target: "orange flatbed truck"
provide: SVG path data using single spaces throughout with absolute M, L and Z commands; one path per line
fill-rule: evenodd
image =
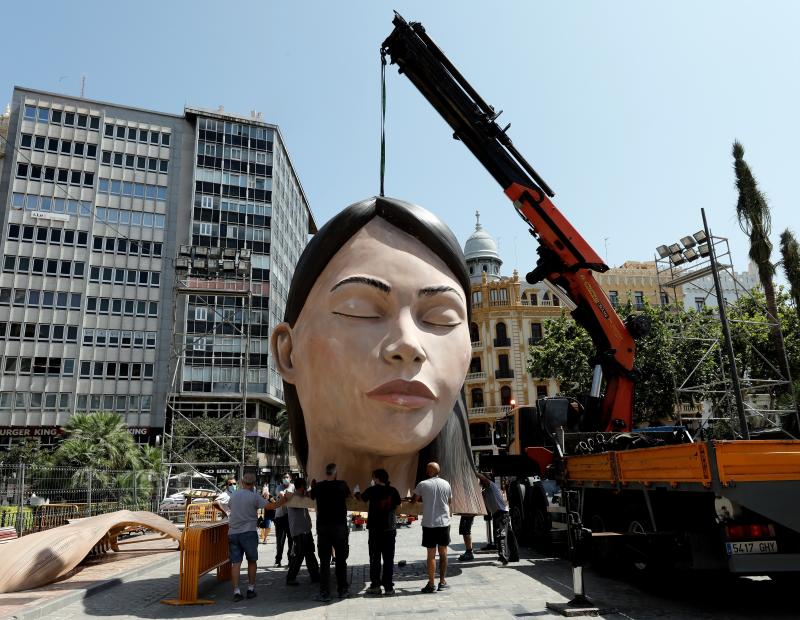
M 510 420 L 517 448 L 507 459 L 497 458 L 496 474 L 514 476 L 508 492 L 516 534 L 540 540 L 550 535 L 553 513 L 564 512 L 574 570 L 579 567 L 575 558 L 584 552 L 588 525 L 593 548 L 609 557 L 623 557 L 641 571 L 657 565 L 723 568 L 741 574 L 791 575 L 800 572 L 800 441 L 764 440 L 694 442 L 684 429 L 633 429 L 633 396 L 637 375 L 634 365 L 637 338 L 646 336 L 650 328 L 645 316 L 634 316 L 623 322 L 592 274 L 609 270 L 607 265 L 551 201 L 554 192 L 514 146 L 507 133 L 510 126 L 501 127 L 496 121 L 501 114 L 480 97 L 419 23 L 409 23 L 395 13 L 394 28 L 381 47 L 382 61 L 395 64 L 450 126 L 454 137 L 467 147 L 502 188 L 538 244 L 536 266 L 525 277 L 530 284 L 545 280 L 560 288 L 576 304 L 571 316 L 588 331 L 596 350 L 591 393 L 579 402 L 563 398 L 541 399 L 536 406 L 520 408 Z M 565 506 L 554 505 L 552 498 L 559 494 Z
M 741 441 L 712 441 L 661 446 L 564 457 L 563 480 L 566 488 L 578 490 L 583 521 L 592 532 L 593 545 L 601 557 L 608 558 L 615 554 L 636 570 L 664 567 L 723 570 L 738 574 L 796 577 L 800 574 L 800 440 L 745 440 Z M 625 540 L 618 542 L 608 539 L 621 534 Z

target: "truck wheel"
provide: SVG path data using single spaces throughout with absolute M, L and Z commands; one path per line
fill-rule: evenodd
M 540 552 L 544 553 L 549 551 L 551 546 L 551 524 L 549 515 L 546 510 L 542 506 L 533 508 L 531 518 L 532 527 L 531 530 L 533 548 Z
M 627 545 L 626 556 L 628 567 L 634 578 L 639 577 L 644 577 L 650 574 L 653 569 L 653 564 L 649 556 L 646 542 L 642 540 L 642 544 Z M 637 511 L 628 514 L 626 531 L 630 534 L 645 535 L 650 531 L 647 518 L 642 514 Z
M 519 544 L 523 546 L 527 546 L 529 541 L 528 533 L 525 527 L 525 523 L 521 507 L 517 504 L 510 507 L 510 514 L 511 526 L 515 533 Z

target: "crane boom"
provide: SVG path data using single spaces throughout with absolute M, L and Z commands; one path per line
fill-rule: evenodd
M 592 272 L 605 272 L 609 268 L 599 256 L 550 200 L 554 192 L 514 146 L 507 134 L 510 125 L 503 128 L 496 122 L 500 113 L 484 101 L 432 40 L 420 23 L 407 22 L 395 12 L 394 29 L 382 44 L 381 53 L 399 68 L 452 128 L 454 137 L 463 142 L 500 185 L 539 243 L 537 265 L 525 278 L 532 284 L 546 279 L 562 288 L 576 305 L 572 315 L 576 322 L 586 328 L 596 349 L 596 362 L 602 369 L 606 379 L 605 395 L 598 397 L 595 420 L 585 427 L 605 431 L 629 431 L 632 425 L 635 345 L 632 330 L 618 316 Z

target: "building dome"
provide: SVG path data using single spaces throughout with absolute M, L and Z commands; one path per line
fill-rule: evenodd
M 481 282 L 484 277 L 491 281 L 499 280 L 502 263 L 495 240 L 487 232 L 483 230 L 479 220 L 480 214 L 476 210 L 476 229 L 466 242 L 464 249 L 464 253 L 472 284 Z
M 496 242 L 482 227 L 479 220 L 479 212 L 476 210 L 476 225 L 474 233 L 467 239 L 464 248 L 464 255 L 466 260 L 485 259 L 494 259 L 499 260 L 499 254 Z

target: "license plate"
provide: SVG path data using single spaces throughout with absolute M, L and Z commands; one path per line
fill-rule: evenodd
M 730 542 L 726 543 L 727 555 L 747 554 L 777 553 L 777 541 L 752 541 L 750 542 Z

